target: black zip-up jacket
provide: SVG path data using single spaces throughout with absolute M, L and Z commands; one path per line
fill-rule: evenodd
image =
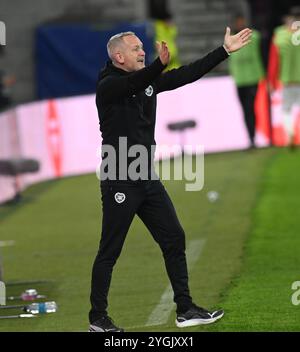
M 114 66 L 110 61 L 100 73 L 97 88 L 96 100 L 102 137 L 102 144 L 112 145 L 115 149 L 118 156 L 119 137 L 127 137 L 128 148 L 133 145 L 140 144 L 145 146 L 149 152 L 152 145 L 155 145 L 154 133 L 155 131 L 156 109 L 157 100 L 156 95 L 162 92 L 175 89 L 199 79 L 222 61 L 228 57 L 226 50 L 221 46 L 208 54 L 204 57 L 188 65 L 162 73 L 165 67 L 158 58 L 150 65 L 138 71 L 132 72 L 127 72 Z

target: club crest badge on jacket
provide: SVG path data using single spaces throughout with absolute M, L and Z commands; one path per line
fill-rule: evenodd
M 126 197 L 124 193 L 117 192 L 114 197 L 117 203 L 123 203 L 125 201 Z
M 152 97 L 153 92 L 153 88 L 150 84 L 145 90 L 145 94 L 150 97 L 151 95 Z

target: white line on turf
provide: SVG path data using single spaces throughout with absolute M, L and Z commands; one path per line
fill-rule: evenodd
M 173 291 L 170 283 L 162 295 L 160 301 L 150 315 L 145 325 L 145 326 L 149 326 L 162 325 L 167 323 L 169 317 L 175 304 L 173 302 Z M 199 240 L 194 240 L 190 242 L 186 251 L 187 260 L 188 266 L 188 270 L 191 271 L 199 258 L 201 254 L 203 248 L 206 241 L 204 238 Z
M 15 241 L 13 240 L 8 240 L 4 241 L 0 241 L 0 247 L 4 247 L 11 246 L 15 245 Z

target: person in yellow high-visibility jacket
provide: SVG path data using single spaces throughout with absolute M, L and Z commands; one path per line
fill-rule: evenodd
M 176 26 L 171 20 L 170 18 L 165 18 L 167 19 L 158 19 L 154 21 L 155 37 L 155 43 L 163 41 L 167 42 L 171 57 L 171 60 L 169 64 L 165 70 L 169 70 L 180 67 L 181 65 L 178 54 L 178 50 L 176 42 L 177 34 L 178 34 L 178 30 Z
M 237 90 L 239 100 L 243 111 L 244 119 L 248 134 L 250 143 L 250 148 L 255 148 L 255 126 L 256 122 L 255 105 L 255 100 L 259 82 L 265 75 L 260 47 L 260 34 L 257 30 L 253 30 L 252 35 L 251 42 L 249 45 L 239 52 L 233 53 L 229 58 L 229 72 L 234 79 Z M 246 17 L 240 14 L 235 17 L 234 31 L 237 32 L 246 25 Z

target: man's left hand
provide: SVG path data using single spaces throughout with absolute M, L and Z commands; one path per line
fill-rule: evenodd
M 228 53 L 230 53 L 236 51 L 240 49 L 246 45 L 251 41 L 252 30 L 248 28 L 244 29 L 236 34 L 235 35 L 231 35 L 231 31 L 229 27 L 227 27 L 224 39 L 224 46 Z

